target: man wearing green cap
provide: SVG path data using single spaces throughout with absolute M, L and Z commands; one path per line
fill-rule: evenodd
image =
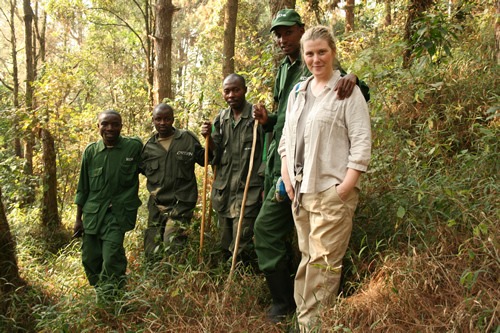
M 268 149 L 264 188 L 265 198 L 254 227 L 255 245 L 260 270 L 264 272 L 272 298 L 272 305 L 267 315 L 272 322 L 279 323 L 295 311 L 295 302 L 293 296 L 293 278 L 296 268 L 296 264 L 292 264 L 289 237 L 294 228 L 294 224 L 290 202 L 286 200 L 279 200 L 275 194 L 276 183 L 281 175 L 281 159 L 276 149 L 279 143 L 284 125 L 288 97 L 295 84 L 306 79 L 311 74 L 302 63 L 300 52 L 300 40 L 305 30 L 300 15 L 293 9 L 284 9 L 279 11 L 273 20 L 270 31 L 274 33 L 278 45 L 286 56 L 279 66 L 274 87 L 275 113 L 268 113 L 263 105 L 255 105 L 254 116 L 263 126 L 265 132 L 272 132 L 271 140 Z M 339 82 L 335 88 L 340 100 L 349 97 L 355 85 L 359 85 L 367 101 L 369 100 L 369 88 L 361 82 L 352 74 L 347 75 L 341 70 L 345 76 Z

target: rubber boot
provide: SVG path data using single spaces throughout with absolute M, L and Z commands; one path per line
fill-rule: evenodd
M 287 316 L 294 313 L 296 307 L 293 296 L 293 280 L 290 275 L 288 268 L 284 265 L 281 265 L 276 271 L 270 274 L 265 274 L 266 281 L 272 297 L 272 304 L 267 314 L 268 319 L 274 323 L 279 323 L 285 321 Z

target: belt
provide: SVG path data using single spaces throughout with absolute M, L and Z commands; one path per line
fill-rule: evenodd
M 295 194 L 294 199 L 292 205 L 294 211 L 296 215 L 298 215 L 300 211 L 300 202 L 302 197 L 301 188 L 301 184 L 303 177 L 302 170 L 300 169 L 298 173 L 295 176 L 295 184 L 294 188 Z

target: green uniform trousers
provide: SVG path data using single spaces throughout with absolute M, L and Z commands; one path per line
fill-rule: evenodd
M 292 214 L 291 203 L 287 201 L 278 202 L 274 200 L 275 194 L 275 188 L 271 187 L 267 194 L 254 225 L 255 246 L 255 250 L 257 254 L 259 269 L 266 274 L 270 274 L 276 271 L 276 267 L 282 262 L 288 264 L 293 254 L 291 248 L 290 235 L 294 228 L 294 222 Z
M 191 221 L 191 216 L 186 213 L 183 215 L 189 217 L 182 217 L 173 209 L 161 211 L 156 204 L 154 198 L 150 196 L 148 203 L 148 224 L 144 234 L 144 247 L 146 258 L 150 259 L 154 259 L 161 256 L 163 250 L 170 254 L 180 251 L 186 243 L 187 239 L 185 233 L 188 228 Z M 184 212 L 189 211 L 193 208 L 186 204 L 176 203 L 176 209 L 180 209 Z
M 127 259 L 125 255 L 125 250 L 123 246 L 124 234 L 111 211 L 107 211 L 102 224 L 97 234 L 90 234 L 84 233 L 82 243 L 82 261 L 86 275 L 90 285 L 104 289 L 112 289 L 123 286 L 125 282 L 125 276 L 127 264 Z
M 233 218 L 223 217 L 219 216 L 218 220 L 219 220 L 221 247 L 223 251 L 230 251 L 225 254 L 234 253 L 239 217 Z M 256 256 L 252 255 L 253 251 L 252 233 L 254 225 L 255 217 L 244 217 L 242 221 L 238 255 L 246 259 Z

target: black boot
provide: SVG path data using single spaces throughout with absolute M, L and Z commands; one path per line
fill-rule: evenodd
M 266 281 L 270 290 L 272 298 L 272 304 L 267 314 L 268 319 L 274 323 L 279 323 L 284 321 L 288 315 L 294 314 L 296 307 L 293 296 L 293 280 L 286 265 L 281 265 L 274 273 L 265 275 Z

